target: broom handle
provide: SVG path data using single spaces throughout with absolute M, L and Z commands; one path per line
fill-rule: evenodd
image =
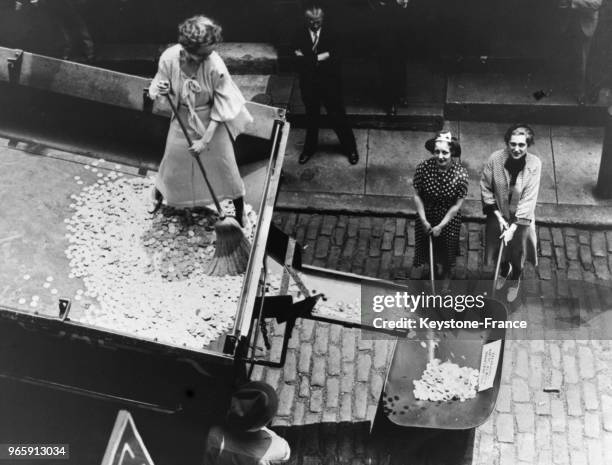
M 200 170 L 206 183 L 219 214 L 222 218 L 225 216 L 218 200 L 217 196 L 215 194 L 206 174 L 206 173 L 198 154 L 192 155 L 196 160 Z M 171 108 L 174 115 L 177 120 L 188 143 L 190 148 L 193 144 L 192 140 L 189 135 L 186 127 L 184 123 L 179 115 L 176 107 L 173 102 L 169 93 L 166 96 Z
M 432 235 L 431 232 L 428 236 L 429 247 L 429 251 L 430 273 L 430 278 L 432 289 L 432 294 L 436 295 L 435 284 L 434 264 L 433 241 Z
M 434 262 L 433 241 L 433 237 L 430 231 L 428 238 L 429 250 L 430 272 L 430 278 L 432 290 L 432 295 L 436 295 L 435 285 Z M 432 362 L 434 358 L 435 354 L 435 347 L 433 339 L 433 330 L 429 329 L 427 333 L 427 338 L 428 362 Z
M 496 267 L 493 280 L 492 291 L 492 297 L 494 297 L 496 292 L 496 283 L 499 276 L 499 274 L 504 247 L 504 241 L 505 240 L 501 239 L 496 265 Z

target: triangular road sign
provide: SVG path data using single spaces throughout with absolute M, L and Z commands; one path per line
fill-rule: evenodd
M 136 427 L 133 419 L 130 413 L 125 410 L 121 410 L 118 414 L 112 433 L 103 458 L 101 465 L 155 465 L 149 454 Z

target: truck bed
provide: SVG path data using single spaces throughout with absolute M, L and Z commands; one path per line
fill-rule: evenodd
M 133 167 L 51 149 L 40 150 L 27 144 L 0 139 L 0 183 L 3 192 L 4 218 L 0 223 L 0 242 L 3 258 L 0 270 L 0 305 L 7 309 L 53 317 L 59 315 L 59 298 L 71 299 L 70 322 L 165 345 L 222 355 L 225 336 L 233 331 L 245 276 L 217 278 L 206 276 L 202 257 L 213 254 L 211 221 L 206 214 L 185 215 L 167 208 L 158 216 L 148 215 L 153 172 L 140 173 Z M 262 159 L 240 165 L 247 187 L 247 211 L 252 224 L 248 232 L 253 237 L 269 160 Z M 125 199 L 115 198 L 118 193 L 128 193 Z

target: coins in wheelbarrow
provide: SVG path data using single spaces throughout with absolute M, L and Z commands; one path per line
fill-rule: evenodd
M 435 359 L 428 363 L 426 368 L 420 379 L 413 381 L 414 387 L 414 397 L 419 400 L 438 401 L 445 401 L 458 400 L 462 402 L 469 399 L 476 397 L 479 371 L 473 368 L 467 367 L 462 367 L 449 361 L 441 363 L 440 359 Z
M 109 176 L 71 196 L 73 215 L 67 222 L 67 246 L 65 252 L 70 264 L 70 275 L 82 279 L 84 290 L 80 303 L 91 303 L 83 312 L 82 322 L 174 345 L 202 348 L 232 327 L 243 280 L 242 276 L 211 277 L 206 275 L 207 264 L 213 259 L 215 235 L 208 227 L 211 223 L 206 217 L 178 210 L 171 215 L 165 214 L 151 215 L 146 211 L 150 208 L 152 179 L 123 177 L 117 175 L 114 180 Z M 250 205 L 244 205 L 251 224 L 256 224 L 257 218 Z M 231 211 L 231 202 L 224 202 L 223 207 Z M 253 228 L 246 231 L 252 238 Z

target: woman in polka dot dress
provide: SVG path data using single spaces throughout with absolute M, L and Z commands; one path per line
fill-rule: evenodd
M 438 134 L 435 138 L 428 140 L 425 146 L 434 156 L 418 165 L 413 180 L 415 204 L 418 215 L 415 225 L 415 233 L 416 245 L 413 266 L 419 266 L 429 262 L 428 234 L 433 236 L 435 271 L 438 278 L 444 279 L 443 290 L 448 293 L 450 282 L 450 274 L 458 253 L 461 216 L 460 210 L 468 189 L 468 173 L 459 160 L 461 149 L 459 144 L 448 132 Z

